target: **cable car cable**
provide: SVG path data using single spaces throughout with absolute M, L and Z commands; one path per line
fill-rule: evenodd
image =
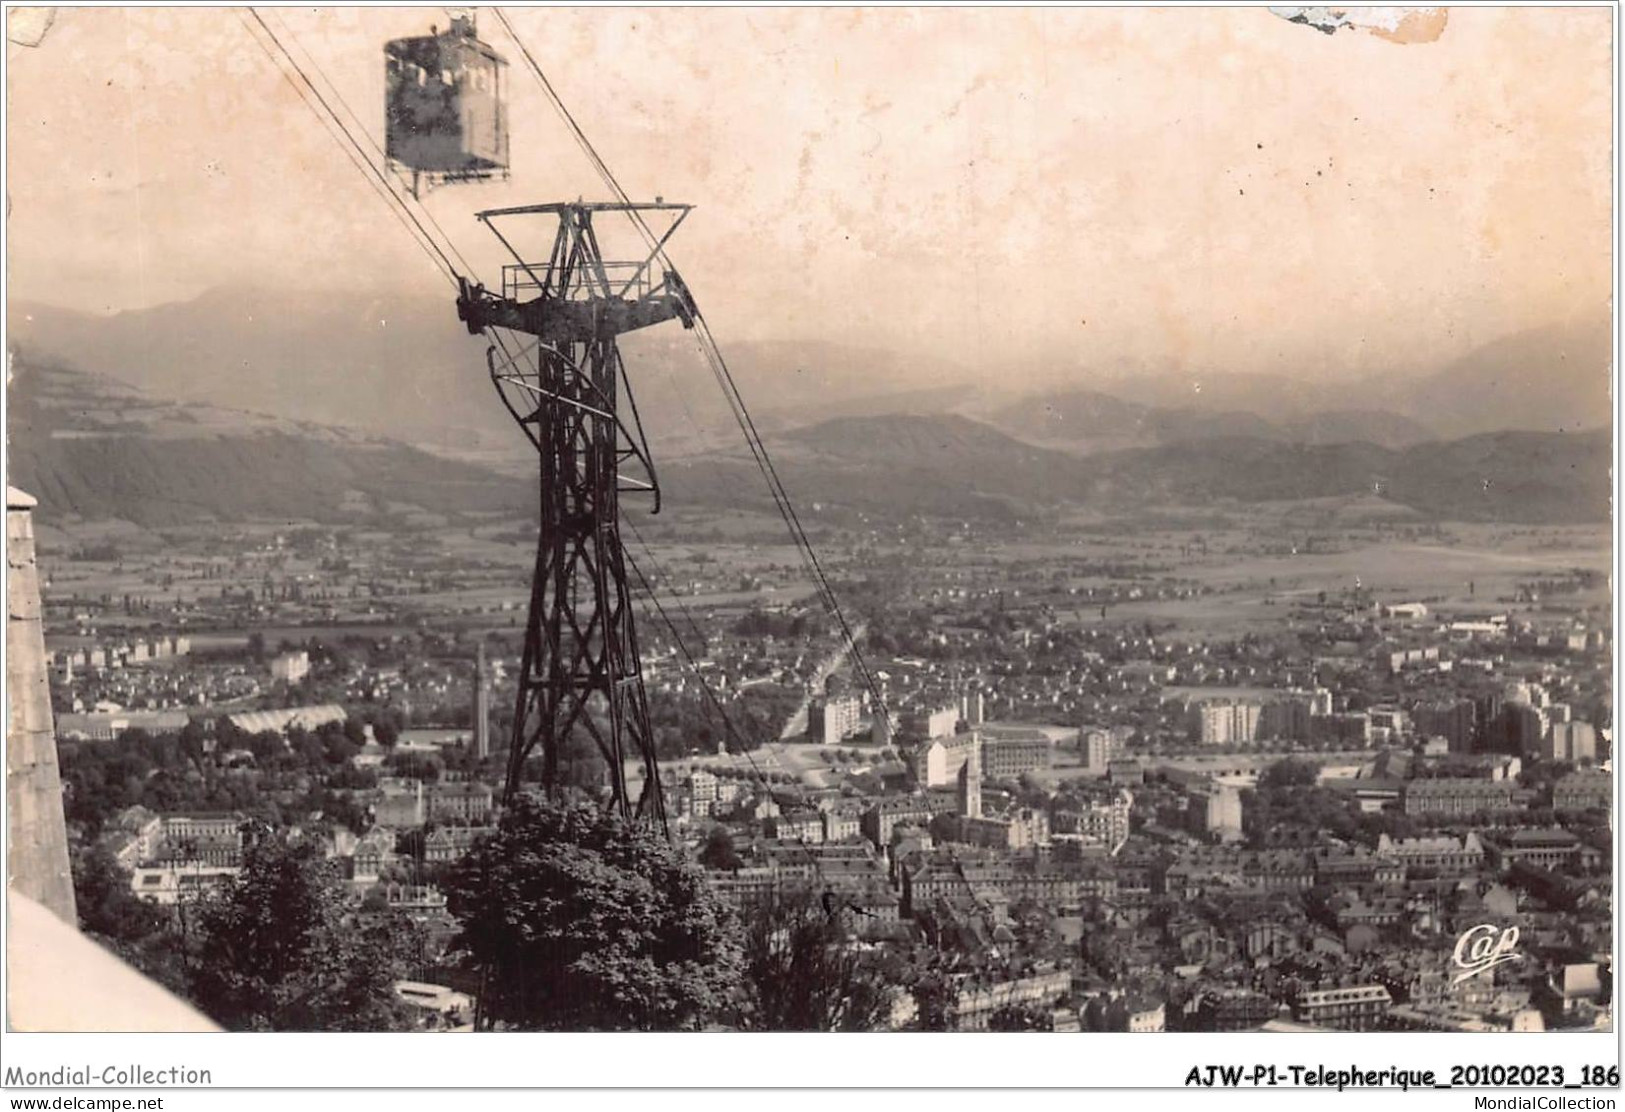
M 725 731 L 733 736 L 740 744 L 739 752 L 744 756 L 770 799 L 776 803 L 776 793 L 756 764 L 747 743 L 700 669 L 696 659 L 660 601 L 656 590 L 629 552 L 627 559 L 659 617 L 670 633 L 676 647 L 688 664 L 690 671 L 701 685 L 701 689 L 723 721 Z M 705 638 L 691 612 L 671 584 L 671 580 L 634 524 L 629 519 L 628 524 L 639 547 L 660 580 L 664 581 L 665 589 L 697 638 L 703 643 Z M 797 837 L 822 881 L 823 875 L 820 861 L 797 832 Z M 761 733 L 761 722 L 745 707 L 751 726 Z M 806 797 L 797 791 L 796 799 L 805 809 L 807 802 Z
M 631 554 L 626 553 L 627 563 L 644 588 L 645 592 L 701 686 L 702 691 L 722 718 L 726 731 L 733 735 L 740 746 L 739 752 L 743 755 L 771 803 L 777 808 L 777 794 L 755 761 L 745 739 L 738 732 L 711 686 L 700 672 L 696 659 L 690 651 L 641 568 Z M 827 884 L 819 857 L 815 854 L 797 829 L 793 835 L 811 864 L 821 883 Z M 805 805 L 805 797 L 797 800 Z
M 290 86 L 322 124 L 324 129 L 389 211 L 417 246 L 427 254 L 432 264 L 455 285 L 456 278 L 432 247 L 432 240 L 426 243 L 419 228 L 416 232 L 408 220 L 409 214 L 404 214 L 391 204 L 390 196 L 385 192 L 380 192 L 381 187 L 363 168 L 358 157 L 333 130 L 332 126 L 322 114 L 321 110 L 294 78 L 288 74 L 278 62 L 277 57 L 254 31 L 254 27 L 238 8 L 236 13 L 250 37 L 266 56 L 276 71 Z
M 652 547 L 629 518 L 626 523 L 642 556 L 655 573 L 654 585 L 663 588 L 684 620 L 689 631 L 697 643 L 705 645 L 708 640 L 691 611 L 673 586 L 671 577 L 661 565 Z M 649 589 L 651 600 L 676 641 L 680 637 L 655 596 L 655 589 L 639 570 L 639 577 Z M 747 720 L 747 725 L 753 733 L 763 736 L 768 734 L 759 717 L 740 701 Z M 729 718 L 726 708 L 713 698 L 716 710 L 723 718 L 726 731 L 737 738 L 741 733 Z M 697 680 L 704 685 L 706 680 L 684 644 L 676 645 L 689 662 Z
M 450 280 L 455 283 L 456 270 L 446 253 L 433 238 L 418 218 L 394 193 L 382 171 L 374 166 L 352 134 L 297 60 L 255 8 L 249 7 L 248 12 L 282 53 L 348 141 L 367 168 L 389 192 L 390 197 L 429 243 L 446 271 Z
M 350 150 L 340 143 L 340 148 L 377 193 L 382 190 L 382 198 L 397 220 L 420 247 L 432 253 L 431 260 L 453 286 L 458 286 L 457 271 L 451 264 L 444 250 L 413 213 L 410 206 L 379 169 L 367 156 L 343 121 L 321 95 L 292 54 L 256 11 L 250 6 L 249 11 L 304 81 L 320 103 L 321 107 L 311 101 L 310 97 L 276 62 L 275 57 L 252 31 L 252 27 L 244 21 L 256 43 L 268 56 L 281 74 L 291 85 L 331 134 L 329 119 L 349 143 Z M 412 201 L 445 242 L 446 247 L 454 255 L 471 277 L 475 277 L 472 267 L 421 200 L 413 196 Z M 368 141 L 387 163 L 387 157 L 339 92 L 335 84 L 323 73 L 323 77 L 336 98 L 344 107 Z M 493 329 L 492 338 L 510 363 L 518 360 L 509 353 L 506 340 Z M 306 49 L 306 56 L 317 71 L 322 72 L 319 65 Z M 298 42 L 290 29 L 289 39 Z M 412 227 L 407 227 L 405 223 L 409 218 Z M 326 111 L 327 117 L 322 117 L 322 110 Z M 284 30 L 288 26 L 283 20 Z
M 628 519 L 627 524 L 631 529 L 639 549 L 654 571 L 656 584 L 663 586 L 673 604 L 686 621 L 689 630 L 700 644 L 705 644 L 707 639 L 691 612 L 674 588 L 670 577 L 661 566 L 652 548 Z M 765 736 L 770 732 L 765 729 L 759 717 L 747 706 L 743 707 L 748 727 L 757 734 Z M 739 732 L 728 719 L 726 709 L 719 704 L 716 709 L 724 718 L 724 723 L 728 730 L 737 736 Z M 693 665 L 697 679 L 704 683 L 703 674 Z M 692 661 L 692 657 L 684 649 L 684 655 Z M 663 613 L 662 619 L 668 621 L 669 629 L 669 621 Z
M 819 593 L 846 640 L 846 648 L 856 670 L 870 693 L 890 737 L 892 728 L 884 699 L 862 654 L 822 566 L 756 428 L 718 344 L 696 305 L 695 328 L 701 349 L 719 383 L 756 462 L 799 551 L 802 560 Z M 519 50 L 534 78 L 573 134 L 586 157 L 618 200 L 630 206 L 630 198 L 577 122 L 501 7 L 492 9 Z M 656 256 L 668 269 L 675 270 L 665 249 L 636 208 L 628 208 L 627 215 Z
M 396 219 L 448 280 L 455 284 L 457 271 L 446 252 L 430 233 L 363 149 L 339 114 L 288 47 L 258 12 L 250 6 L 249 13 L 305 84 L 303 89 L 288 74 L 257 35 L 251 35 L 283 77 L 318 118 L 325 112 L 324 127 L 353 165 L 385 203 Z M 765 453 L 765 449 L 712 336 L 706 327 L 702 349 L 725 383 L 725 393 L 758 462 L 792 535 L 816 579 L 815 588 L 840 622 L 847 637 L 848 651 L 857 654 L 856 644 L 834 599 L 825 577 L 784 488 Z M 628 560 L 649 598 L 701 685 L 702 691 L 722 718 L 725 730 L 734 737 L 753 772 L 771 800 L 776 795 L 722 703 L 698 669 L 697 663 L 646 576 L 628 553 Z M 614 193 L 629 204 L 628 197 L 557 95 L 503 13 L 498 11 L 498 16 L 526 57 L 534 74 L 566 120 L 589 157 Z M 332 81 L 284 22 L 289 40 L 300 46 L 311 66 L 322 76 L 335 100 L 339 103 L 379 154 L 383 153 Z M 417 205 L 467 271 L 472 269 L 451 238 L 418 198 Z M 669 266 L 670 262 L 661 244 L 638 213 L 634 209 L 630 214 L 656 255 Z M 819 861 L 798 833 L 796 837 L 817 871 L 823 876 Z M 512 363 L 519 357 L 509 355 L 506 345 L 496 329 L 492 338 Z M 697 625 L 684 607 L 684 612 L 691 626 L 697 630 Z M 652 553 L 638 540 L 652 560 Z
M 340 150 L 357 170 L 409 236 L 453 285 L 458 285 L 457 271 L 447 254 L 356 140 L 352 132 L 287 46 L 259 13 L 252 6 L 248 10 L 254 21 L 275 46 L 304 83 L 304 89 L 278 64 L 275 56 L 243 18 L 245 28 L 282 77 L 319 119 Z M 721 718 L 726 733 L 732 735 L 768 799 L 777 805 L 773 787 L 755 761 L 747 741 L 733 722 L 719 698 L 698 668 L 697 662 L 662 604 L 655 590 L 631 554 L 627 553 L 627 562 L 642 585 L 648 599 L 673 637 L 673 641 L 700 683 L 701 689 Z M 372 137 L 338 89 L 285 21 L 281 21 L 289 40 L 299 46 L 310 65 L 322 78 L 332 95 L 387 165 L 387 156 Z M 417 206 L 465 270 L 472 276 L 473 268 L 422 201 L 414 196 Z M 811 864 L 821 884 L 827 887 L 820 860 L 796 830 L 795 839 Z M 500 331 L 493 328 L 491 337 L 509 363 L 516 363 L 525 353 L 510 354 Z M 607 176 L 609 170 L 593 152 L 594 161 Z M 571 118 L 570 123 L 584 143 L 586 138 Z M 693 628 L 699 629 L 685 607 L 684 612 Z M 646 555 L 653 561 L 653 554 L 643 545 Z M 658 249 L 658 240 L 650 243 Z M 503 15 L 504 24 L 512 27 Z M 541 77 L 539 67 L 534 71 Z M 620 193 L 618 183 L 613 187 Z M 562 102 L 556 102 L 563 111 Z
M 847 649 L 889 726 L 885 705 L 821 565 L 758 432 L 717 343 L 702 314 L 696 312 L 696 330 L 701 340 L 702 353 L 708 360 L 772 494 L 825 604 L 837 621 L 847 641 Z M 573 134 L 584 153 L 616 198 L 630 207 L 631 200 L 545 74 L 503 9 L 494 7 L 493 11 L 519 50 L 534 78 Z M 657 258 L 669 269 L 675 269 L 660 239 L 656 237 L 639 210 L 629 207 L 626 213 Z
M 333 97 L 344 110 L 383 165 L 388 168 L 389 161 L 387 153 L 345 99 L 335 82 L 328 76 L 316 59 L 302 43 L 279 10 L 275 10 L 277 19 L 289 41 L 298 47 L 311 67 L 326 84 Z M 398 172 L 391 171 L 402 191 L 396 194 L 405 203 L 413 204 L 439 235 L 446 247 L 463 268 L 457 273 L 466 273 L 472 278 L 476 277 L 472 266 L 459 250 L 451 236 L 447 233 L 421 199 L 412 194 L 400 180 Z
M 728 389 L 738 398 L 738 410 L 742 427 L 748 427 L 747 437 L 760 446 L 760 466 L 771 487 L 782 495 L 781 513 L 794 536 L 799 538 L 816 585 L 821 589 L 827 608 L 838 624 L 854 666 L 870 692 L 889 734 L 890 721 L 885 704 L 827 576 L 774 465 L 728 370 L 720 351 L 707 327 L 705 337 L 715 351 L 716 362 Z

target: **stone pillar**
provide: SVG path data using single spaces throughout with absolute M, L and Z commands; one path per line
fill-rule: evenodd
M 63 804 L 43 634 L 42 607 L 32 524 L 33 497 L 8 487 L 6 517 L 6 556 L 8 567 L 8 613 L 6 633 L 7 731 L 8 884 L 39 903 L 72 927 L 78 924 L 69 862 Z

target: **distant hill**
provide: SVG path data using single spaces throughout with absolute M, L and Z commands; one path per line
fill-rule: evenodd
M 1423 422 L 1390 410 L 1349 408 L 1324 410 L 1294 421 L 1281 422 L 1276 427 L 1279 437 L 1288 441 L 1316 445 L 1356 442 L 1367 442 L 1391 448 L 1402 448 L 1434 439 L 1437 433 Z
M 1150 410 L 1252 415 L 1282 431 L 1284 438 L 1319 444 L 1358 438 L 1395 447 L 1416 442 L 1413 424 L 1426 432 L 1424 438 L 1455 437 L 1510 430 L 1558 432 L 1603 427 L 1611 423 L 1610 389 L 1613 325 L 1607 314 L 1594 314 L 1499 337 L 1442 366 L 1404 366 L 1388 374 L 1353 378 L 1315 375 L 1257 374 L 1226 368 L 1137 369 L 1133 374 L 1082 366 L 1051 370 L 1048 381 L 1055 382 L 1038 401 L 1074 398 L 1073 404 L 1088 403 L 1077 395 L 1091 392 Z M 1071 384 L 1089 382 L 1089 391 L 1076 391 Z M 1004 428 L 1005 418 L 988 415 Z
M 831 503 L 896 514 L 922 512 L 964 517 L 1010 517 L 1071 503 L 1122 512 L 1136 507 L 1376 496 L 1442 519 L 1529 522 L 1607 522 L 1610 518 L 1609 433 L 1502 433 L 1394 450 L 1370 443 L 1304 444 L 1247 436 L 1214 437 L 1084 456 L 1025 443 L 995 428 L 960 416 L 892 416 L 839 419 L 769 437 L 780 475 L 799 504 Z M 771 508 L 749 460 L 731 452 L 681 459 L 662 472 L 672 499 Z
M 105 316 L 30 304 L 9 306 L 10 342 L 30 353 L 140 388 L 154 396 L 368 431 L 411 441 L 432 435 L 473 444 L 507 430 L 508 418 L 495 399 L 483 362 L 484 346 L 458 323 L 452 303 L 267 290 L 243 286 L 210 290 L 194 300 Z
M 1089 453 L 1241 435 L 1310 445 L 1365 442 L 1396 449 L 1433 439 L 1520 428 L 1554 432 L 1607 425 L 1611 329 L 1604 319 L 1580 321 L 1502 338 L 1441 369 L 1359 381 L 1232 372 L 1148 372 L 1113 377 L 1054 366 L 963 366 L 936 358 L 828 341 L 725 341 L 724 348 L 740 390 L 762 430 L 788 430 L 843 416 L 960 414 L 981 419 L 1031 443 Z M 476 461 L 495 460 L 517 442 L 510 418 L 495 398 L 484 364 L 485 345 L 457 321 L 451 300 L 370 292 L 287 291 L 244 284 L 211 290 L 192 300 L 106 316 L 26 303 L 7 306 L 11 340 L 25 350 L 138 387 L 155 396 L 370 432 Z M 689 333 L 672 324 L 623 338 L 629 371 L 654 449 L 663 455 L 725 449 L 738 441 L 733 417 Z M 1011 396 L 1022 384 L 1045 379 L 1067 383 L 1026 399 Z
M 1605 522 L 1612 520 L 1611 429 L 1598 429 L 1579 433 L 1509 432 L 1483 434 L 1456 440 L 1415 446 L 1403 454 L 1385 496 L 1439 517 L 1469 520 L 1496 520 L 1538 523 Z
M 1271 421 L 1249 411 L 1155 406 L 1131 401 L 1098 391 L 1078 390 L 1033 395 L 991 410 L 985 419 L 1014 436 L 1032 443 L 1091 453 L 1204 439 L 1242 436 L 1304 444 L 1367 442 L 1398 449 L 1433 438 L 1423 424 L 1389 411 L 1352 409 L 1327 410 L 1301 417 Z
M 1611 427 L 1610 373 L 1612 358 L 1612 323 L 1604 316 L 1516 334 L 1483 346 L 1426 378 L 1392 383 L 1389 395 L 1408 413 L 1419 416 L 1447 437 L 1502 430 L 1566 431 Z
M 766 437 L 778 473 L 800 509 L 824 502 L 889 514 L 922 514 L 954 517 L 1005 518 L 1017 516 L 1024 507 L 1074 500 L 1083 493 L 1074 456 L 1022 443 L 985 424 L 957 416 L 888 415 L 881 417 L 844 417 Z M 661 471 L 669 499 L 675 504 L 686 500 L 773 510 L 764 483 L 744 450 L 679 459 Z
M 1072 504 L 1125 512 L 1141 507 L 1365 496 L 1381 498 L 1438 518 L 1530 522 L 1607 522 L 1611 504 L 1609 430 L 1574 433 L 1508 432 L 1394 448 L 1366 442 L 1315 444 L 1255 435 L 1212 436 L 1089 454 L 1038 446 L 959 414 L 913 414 L 838 417 L 809 426 L 765 431 L 780 476 L 803 512 L 817 514 L 819 505 L 860 509 L 885 517 L 911 514 L 1009 521 Z M 440 514 L 501 513 L 528 520 L 534 517 L 533 478 L 446 459 L 371 433 L 199 403 L 170 400 L 24 352 L 13 359 L 9 423 L 11 481 L 41 498 L 42 517 L 119 518 L 149 526 L 272 517 L 346 520 L 412 506 Z M 742 447 L 656 457 L 669 505 L 774 510 L 755 465 Z M 1100 421 L 1128 411 L 1111 399 L 1089 403 Z
M 1227 437 L 1181 442 L 1154 448 L 1113 453 L 1083 461 L 1089 480 L 1089 499 L 1120 506 L 1141 502 L 1171 504 L 1202 504 L 1224 499 L 1247 503 L 1331 497 L 1372 492 L 1395 465 L 1396 454 L 1372 444 L 1302 445 L 1251 437 Z
M 105 316 L 24 302 L 8 308 L 11 342 L 26 352 L 90 370 L 161 397 L 363 430 L 439 451 L 459 451 L 478 458 L 522 441 L 488 380 L 484 344 L 457 320 L 452 299 L 298 293 L 241 285 L 210 290 L 194 300 Z M 969 372 L 893 352 L 830 343 L 733 341 L 726 346 L 731 372 L 760 426 L 768 428 L 805 424 L 847 412 L 946 410 L 960 394 Z M 674 323 L 625 337 L 622 342 L 638 403 L 657 452 L 688 451 L 737 443 L 739 437 L 731 412 L 689 334 Z
M 1159 409 L 1252 413 L 1270 423 L 1300 421 L 1316 413 L 1348 406 L 1348 384 L 1323 380 L 1307 375 L 1301 378 L 1212 368 L 1204 370 L 1171 370 L 1089 376 L 1099 390 L 1137 404 Z
M 96 375 L 19 355 L 12 360 L 8 423 L 9 481 L 39 498 L 42 520 L 119 519 L 148 527 L 258 518 L 346 520 L 406 506 L 438 513 L 509 512 L 518 518 L 533 515 L 526 483 L 477 467 L 439 458 L 394 441 L 347 430 L 197 404 L 166 401 Z

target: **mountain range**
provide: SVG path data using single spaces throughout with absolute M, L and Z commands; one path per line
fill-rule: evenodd
M 1323 444 L 1366 442 L 1399 449 L 1435 438 L 1431 430 L 1418 422 L 1391 411 L 1350 409 L 1318 411 L 1309 416 L 1271 421 L 1252 411 L 1154 406 L 1129 401 L 1095 390 L 1075 390 L 1029 396 L 987 411 L 983 419 L 1018 438 L 1067 450 L 1088 453 L 1227 437 L 1246 437 L 1290 443 Z
M 1574 433 L 1502 432 L 1394 449 L 1370 443 L 1304 444 L 1257 437 L 1227 436 L 1082 456 L 1027 444 L 964 416 L 888 416 L 837 419 L 785 433 L 773 443 L 777 468 L 796 500 L 853 505 L 881 513 L 933 513 L 958 517 L 1021 517 L 1033 510 L 1069 504 L 1125 513 L 1147 508 L 1375 496 L 1437 519 L 1545 523 L 1609 522 L 1611 437 L 1608 429 Z M 712 455 L 683 461 L 662 472 L 671 500 L 770 507 L 746 457 Z
M 416 509 L 445 514 L 476 512 L 527 514 L 534 502 L 524 481 L 474 465 L 433 455 L 397 441 L 343 428 L 155 397 L 120 382 L 50 362 L 13 357 L 8 392 L 8 482 L 39 498 L 41 518 L 48 521 L 121 519 L 145 526 L 176 526 L 216 520 L 272 519 L 355 520 L 362 515 Z
M 1251 374 L 1242 369 L 1124 371 L 1055 359 L 1045 366 L 975 367 L 826 340 L 725 343 L 732 374 L 761 428 L 789 428 L 835 417 L 887 413 L 956 413 L 985 420 L 1024 440 L 1073 450 L 1098 451 L 1236 434 L 1303 443 L 1370 442 L 1397 448 L 1427 440 L 1517 429 L 1555 432 L 1608 426 L 1612 322 L 1603 317 L 1579 319 L 1497 339 L 1446 365 L 1357 380 Z M 483 341 L 465 333 L 448 299 L 413 298 L 379 292 L 291 292 L 245 284 L 209 290 L 195 299 L 107 316 L 24 302 L 8 307 L 11 343 L 31 354 L 111 377 L 163 397 L 365 430 L 436 450 L 500 452 L 515 436 L 485 374 Z M 731 416 L 689 334 L 672 325 L 622 339 L 650 436 L 665 451 L 687 452 L 727 445 L 737 435 Z
M 1566 431 L 1609 426 L 1612 416 L 1610 386 L 1614 324 L 1607 314 L 1596 314 L 1506 334 L 1441 365 L 1416 365 L 1356 378 L 1257 374 L 1219 368 L 1166 369 L 1125 374 L 1083 366 L 1065 371 L 1066 390 L 1080 384 L 1130 402 L 1152 407 L 1255 414 L 1267 421 L 1291 424 L 1338 412 L 1390 412 L 1447 439 L 1505 430 Z
M 27 302 L 9 307 L 10 344 L 40 361 L 89 370 L 163 398 L 352 428 L 413 443 L 430 450 L 487 460 L 522 442 L 494 393 L 485 364 L 486 343 L 461 326 L 450 300 L 274 291 L 246 285 L 213 289 L 193 300 L 103 316 Z M 767 429 L 848 413 L 914 409 L 944 411 L 966 391 L 919 385 L 946 371 L 940 364 L 922 365 L 899 353 L 826 343 L 750 342 L 729 345 L 730 368 L 760 427 Z M 661 416 L 647 430 L 654 444 L 668 453 L 700 450 L 738 438 L 731 411 L 689 335 L 674 325 L 621 339 L 641 412 Z M 962 382 L 969 373 L 947 369 Z
M 1011 517 L 1068 504 L 1109 508 L 1374 495 L 1432 516 L 1534 522 L 1610 520 L 1607 353 L 1583 330 L 1513 338 L 1472 360 L 1350 400 L 1314 383 L 1292 394 L 1266 380 L 1237 376 L 1193 402 L 1153 376 L 1108 389 L 1070 387 L 1021 397 L 1002 394 L 958 367 L 939 375 L 899 354 L 824 344 L 746 344 L 731 348 L 734 373 L 797 501 L 868 507 L 879 512 Z M 42 512 L 160 525 L 261 516 L 345 517 L 412 506 L 441 514 L 472 512 L 533 516 L 533 458 L 490 390 L 480 341 L 461 332 L 447 305 L 368 302 L 373 328 L 355 322 L 356 306 L 324 296 L 276 297 L 245 287 L 147 311 L 102 318 L 39 306 L 13 306 L 9 441 L 12 482 L 41 497 Z M 670 504 L 771 506 L 722 398 L 684 334 L 674 328 L 629 338 L 625 349 Z M 1513 404 L 1522 407 L 1525 428 L 1496 428 Z M 1539 365 L 1545 378 L 1515 371 Z

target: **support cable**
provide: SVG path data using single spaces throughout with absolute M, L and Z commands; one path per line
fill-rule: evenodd
M 387 167 L 387 157 L 335 85 L 282 19 L 283 30 L 327 85 L 330 101 L 293 53 L 255 8 L 247 12 L 300 79 L 296 82 L 242 14 L 238 13 L 251 37 L 318 120 L 401 227 L 452 285 L 459 283 L 451 255 L 471 274 L 472 269 L 449 235 L 418 198 L 421 220 L 361 145 L 334 105 L 336 101 Z M 885 709 L 827 579 L 715 341 L 702 317 L 696 316 L 702 350 L 730 406 L 823 603 L 838 622 L 855 665 L 864 677 L 883 716 Z M 758 780 L 770 800 L 776 794 L 722 703 L 698 668 L 697 661 L 639 565 L 628 552 L 627 559 L 674 642 Z M 631 201 L 560 98 L 506 16 L 499 8 L 496 14 L 524 56 L 532 72 L 613 194 L 627 205 Z M 662 237 L 656 237 L 639 211 L 629 208 L 628 214 L 649 246 L 651 256 L 671 268 Z M 526 351 L 511 353 L 499 330 L 490 333 L 509 366 L 529 357 Z M 797 833 L 797 840 L 822 879 L 821 862 Z M 698 634 L 698 625 L 679 599 L 678 604 L 693 631 Z M 633 525 L 633 531 L 648 560 L 655 558 Z M 440 240 L 423 225 L 426 219 Z
M 371 162 L 359 143 L 345 126 L 337 112 L 323 95 L 297 60 L 257 10 L 251 7 L 247 10 L 250 15 L 281 52 L 323 109 L 334 122 L 366 167 L 389 192 L 390 197 L 428 242 L 451 279 L 455 282 L 456 270 L 446 253 L 424 227 L 422 222 L 395 194 L 383 172 Z
M 402 211 L 392 191 L 369 175 L 366 160 L 355 153 L 354 142 L 340 121 L 336 121 L 337 129 L 310 95 L 284 68 L 270 48 L 255 31 L 253 25 L 239 8 L 236 13 L 251 38 L 264 53 L 274 68 L 312 112 L 335 143 L 415 244 L 428 255 L 432 265 L 455 286 L 456 278 L 437 246 L 419 224 L 414 231 L 415 220 L 409 223 L 410 213 Z M 277 40 L 256 13 L 249 9 L 250 13 L 272 40 Z M 284 58 L 292 65 L 292 59 L 278 41 Z
M 725 731 L 737 741 L 739 748 L 769 800 L 777 806 L 776 793 L 753 757 L 747 741 L 738 731 L 716 693 L 700 671 L 696 659 L 659 599 L 652 585 L 629 551 L 625 556 L 628 565 L 644 588 L 645 593 L 671 636 L 678 650 L 699 682 L 703 693 L 722 719 Z M 821 861 L 799 832 L 794 831 L 795 839 L 815 871 L 821 885 L 828 888 Z
M 312 70 L 322 79 L 333 99 L 343 110 L 377 156 L 376 164 L 369 158 L 369 164 L 390 168 L 387 154 L 343 96 L 336 84 L 326 73 L 315 58 L 299 39 L 280 10 L 276 10 L 276 16 L 288 41 L 298 47 Z M 450 253 L 462 267 L 458 273 L 466 273 L 472 278 L 476 277 L 473 268 L 458 249 L 455 243 L 422 200 L 411 194 L 397 173 L 391 172 L 400 188 L 390 190 L 405 203 L 416 205 L 418 211 L 439 236 Z
M 446 254 L 448 249 L 471 279 L 478 280 L 473 268 L 421 199 L 411 195 L 408 202 L 361 147 L 355 137 L 286 46 L 252 6 L 247 10 L 304 82 L 304 88 L 289 75 L 239 11 L 239 15 L 255 41 L 339 145 L 340 149 L 357 169 L 417 245 L 431 255 L 431 260 L 453 286 L 458 287 L 458 272 Z M 289 41 L 297 44 L 315 70 L 386 167 L 388 157 L 308 50 L 302 46 L 279 14 Z M 506 339 L 494 328 L 488 333 L 510 366 L 524 355 L 509 353 Z M 444 250 L 412 210 L 413 204 L 444 242 Z M 535 370 L 527 358 L 526 369 Z
M 838 625 L 853 665 L 871 696 L 890 738 L 892 725 L 883 697 L 805 531 L 717 343 L 703 316 L 695 305 L 695 329 L 701 350 L 718 383 L 798 550 L 798 554 L 823 603 Z M 620 203 L 631 206 L 630 198 L 594 147 L 502 9 L 494 8 L 494 13 L 518 48 L 531 73 L 611 193 Z M 669 270 L 675 271 L 662 240 L 654 234 L 640 211 L 630 206 L 626 214 L 650 248 L 650 253 Z

